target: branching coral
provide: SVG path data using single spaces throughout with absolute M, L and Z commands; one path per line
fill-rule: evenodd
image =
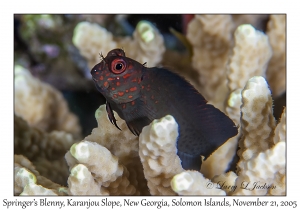
M 32 76 L 28 70 L 20 66 L 15 66 L 14 78 L 15 96 L 15 114 L 16 114 L 26 120 L 31 126 L 35 126 L 43 131 L 51 131 L 56 130 L 65 131 L 72 134 L 76 137 L 80 136 L 81 129 L 79 125 L 78 120 L 76 116 L 70 112 L 68 106 L 61 93 L 59 92 L 49 85 L 42 82 Z
M 173 176 L 183 171 L 180 160 L 176 153 L 177 153 L 176 143 L 178 135 L 178 126 L 175 120 L 172 116 L 169 115 L 159 120 L 155 120 L 148 126 L 144 127 L 141 134 L 139 138 L 139 152 L 140 156 L 144 169 L 144 173 L 146 178 L 148 182 L 148 186 L 152 195 L 176 195 L 171 189 L 170 182 Z
M 125 50 L 126 56 L 134 59 L 141 63 L 147 62 L 147 66 L 152 67 L 156 66 L 160 62 L 165 51 L 164 41 L 162 36 L 159 32 L 150 22 L 144 21 L 140 21 L 136 27 L 136 29 L 133 34 L 133 38 L 128 37 L 119 40 L 118 45 Z
M 241 93 L 242 89 L 237 89 L 231 93 L 228 98 L 226 109 L 226 111 L 227 115 L 231 118 L 238 127 L 239 132 L 236 136 L 231 138 L 220 147 L 205 161 L 203 163 L 201 167 L 201 174 L 202 172 L 204 176 L 208 178 L 212 178 L 216 175 L 222 174 L 224 172 L 228 170 L 229 165 L 233 159 L 235 155 L 239 138 L 240 138 L 240 107 L 242 103 L 241 98 Z M 214 166 L 218 165 L 218 167 Z
M 105 55 L 111 50 L 115 48 L 122 48 L 126 51 L 126 56 L 136 60 L 142 63 L 147 62 L 148 66 L 154 66 L 160 62 L 165 49 L 162 35 L 159 32 L 151 23 L 144 21 L 138 22 L 138 24 L 132 38 L 130 37 L 115 37 L 109 32 L 104 28 L 96 24 L 92 24 L 88 22 L 82 22 L 77 25 L 74 31 L 73 42 L 75 46 L 79 49 L 81 54 L 88 60 L 89 67 L 91 68 L 100 62 L 99 53 Z
M 172 188 L 174 191 L 178 193 L 178 195 L 226 195 L 226 193 L 222 190 L 215 187 L 210 188 L 211 186 L 215 186 L 215 183 L 210 182 L 210 180 L 205 178 L 202 174 L 196 171 L 185 171 L 181 173 L 174 176 L 171 182 Z
M 15 161 L 14 166 L 15 181 L 14 184 L 14 194 L 17 195 L 21 194 L 22 195 L 65 195 L 67 194 L 67 190 L 66 188 L 59 185 L 40 175 L 38 171 L 36 171 L 35 167 L 28 159 L 21 155 L 15 155 L 14 160 Z
M 128 174 L 127 169 L 118 163 L 118 158 L 110 153 L 106 148 L 94 142 L 84 141 L 73 145 L 70 151 L 72 156 L 66 154 L 67 161 L 71 168 L 71 175 L 68 180 L 69 188 L 69 193 L 74 195 L 85 195 L 93 195 L 105 194 L 114 195 L 133 195 L 137 192 L 134 186 L 129 183 L 128 178 Z M 98 187 L 91 188 L 96 191 L 91 191 L 86 188 L 79 187 L 82 186 L 88 187 L 84 183 L 96 184 Z M 74 162 L 81 163 L 73 167 Z M 76 161 L 70 159 L 75 157 Z
M 229 93 L 238 88 L 243 88 L 247 80 L 254 76 L 265 75 L 267 66 L 272 54 L 272 51 L 267 36 L 250 25 L 238 25 L 242 23 L 254 24 L 259 20 L 266 18 L 266 15 L 259 16 L 259 15 L 250 16 L 244 15 L 233 16 L 227 15 L 196 15 L 188 26 L 187 37 L 193 48 L 193 52 L 192 65 L 199 75 L 199 80 L 200 86 L 198 88 L 208 101 L 220 109 L 224 111 L 224 102 Z M 233 31 L 235 30 L 234 39 L 233 43 Z M 235 42 L 234 49 L 231 48 Z M 227 74 L 229 81 L 225 78 Z M 277 37 L 272 39 L 277 41 Z M 277 33 L 282 34 L 283 31 Z M 284 74 L 286 72 L 280 71 Z
M 228 115 L 238 126 L 240 123 L 240 111 L 241 99 L 240 92 L 247 80 L 256 75 L 264 75 L 269 60 L 271 56 L 271 49 L 266 35 L 259 31 L 254 29 L 251 25 L 241 25 L 235 30 L 234 37 L 235 43 L 233 49 L 233 53 L 230 57 L 227 71 L 228 79 L 228 86 L 230 94 L 228 99 L 228 103 L 225 109 Z M 215 152 L 212 155 L 203 165 L 202 171 L 207 177 L 211 178 L 215 175 L 223 173 L 227 168 L 234 155 L 236 148 L 239 135 L 229 140 Z M 217 168 L 212 166 L 216 164 L 220 166 Z M 226 92 L 221 94 L 226 95 Z M 217 71 L 222 71 L 221 69 Z
M 243 88 L 247 80 L 254 76 L 264 75 L 267 67 L 268 62 L 271 57 L 272 53 L 270 45 L 268 41 L 268 37 L 263 33 L 257 30 L 250 25 L 242 25 L 237 28 L 234 35 L 235 39 L 235 45 L 233 49 L 233 54 L 231 57 L 228 72 L 228 86 L 231 92 L 239 88 Z
M 72 136 L 73 135 L 63 132 L 54 131 L 48 134 L 36 128 L 29 126 L 26 121 L 19 117 L 15 115 L 14 118 L 14 133 L 15 137 L 14 141 L 15 147 L 15 153 L 19 153 L 24 155 L 28 157 L 29 159 L 34 160 L 39 157 L 43 157 L 50 160 L 54 160 L 59 158 L 63 156 L 70 147 L 75 141 Z
M 251 180 L 265 181 L 259 177 L 269 176 L 268 181 L 274 183 L 272 180 L 276 181 L 276 186 L 284 186 L 283 182 L 285 174 L 283 169 L 285 162 L 281 155 L 285 150 L 285 143 L 281 141 L 274 147 L 258 154 L 256 157 L 249 160 L 239 174 L 238 177 L 232 172 L 228 174 L 213 178 L 212 182 L 204 177 L 200 172 L 184 171 L 181 166 L 179 158 L 176 154 L 177 123 L 171 116 L 167 116 L 161 119 L 153 121 L 150 125 L 145 127 L 140 136 L 140 147 L 139 151 L 144 169 L 144 176 L 146 177 L 151 194 L 156 195 L 195 195 L 225 195 L 225 191 L 217 185 L 224 181 L 230 184 L 235 183 L 241 185 L 238 181 L 242 179 L 248 180 L 251 174 Z M 66 158 L 71 171 L 68 182 L 69 186 L 68 191 L 69 195 L 131 195 L 140 194 L 139 187 L 141 183 L 132 182 L 131 174 L 125 165 L 121 164 L 117 157 L 104 147 L 97 143 L 84 140 L 84 141 L 74 144 L 66 155 Z M 98 118 L 98 122 L 105 121 L 109 122 L 104 112 L 97 111 L 102 120 Z M 240 194 L 241 190 L 232 190 L 226 189 L 227 194 Z M 282 117 L 282 123 L 277 126 L 279 131 L 284 132 L 284 117 Z M 207 189 L 206 183 L 215 187 Z M 270 191 L 270 194 L 279 193 L 277 188 L 277 191 Z M 98 109 L 104 111 L 104 105 Z M 125 122 L 118 120 L 120 125 Z M 111 137 L 107 134 L 106 138 Z M 117 113 L 115 116 L 119 119 Z M 276 162 L 272 162 L 275 158 Z M 279 192 L 284 194 L 284 191 Z M 111 126 L 111 129 L 115 127 Z
M 25 157 L 17 156 L 15 166 L 15 194 L 50 194 L 89 195 L 237 195 L 285 195 L 286 175 L 285 169 L 286 129 L 286 109 L 282 114 L 280 123 L 276 124 L 272 111 L 272 97 L 266 80 L 262 76 L 266 75 L 274 94 L 278 95 L 285 90 L 279 78 L 284 76 L 273 76 L 278 70 L 278 75 L 286 73 L 283 63 L 285 56 L 284 46 L 280 40 L 284 40 L 283 30 L 285 21 L 282 16 L 272 15 L 268 25 L 267 36 L 250 25 L 236 26 L 237 21 L 229 15 L 197 15 L 190 24 L 187 36 L 193 47 L 194 54 L 192 66 L 199 75 L 196 79 L 201 86 L 197 87 L 210 102 L 226 112 L 239 128 L 239 135 L 229 140 L 202 163 L 201 172 L 183 170 L 177 155 L 176 144 L 178 133 L 178 125 L 173 117 L 169 116 L 153 121 L 150 125 L 145 127 L 138 138 L 129 131 L 125 122 L 114 112 L 120 131 L 109 122 L 104 104 L 95 112 L 98 125 L 83 141 L 73 144 L 73 138 L 62 132 L 43 133 L 35 128 L 30 128 L 19 117 L 15 117 L 15 151 L 27 156 L 33 162 L 34 166 Z M 98 53 L 106 53 L 114 47 L 125 47 L 126 55 L 142 63 L 147 62 L 149 66 L 156 65 L 160 60 L 164 51 L 163 40 L 157 29 L 147 22 L 139 23 L 132 37 L 116 38 L 104 28 L 85 22 L 78 25 L 74 33 L 74 43 L 92 66 L 99 62 Z M 42 98 L 43 107 L 67 110 L 54 105 L 59 97 L 48 88 L 43 88 L 27 72 L 16 69 L 16 97 L 18 94 L 16 112 L 25 113 L 30 104 L 39 102 L 37 95 Z M 40 175 L 50 174 L 51 168 L 54 173 L 51 177 L 56 177 L 63 172 L 58 169 L 60 160 L 55 158 L 55 154 L 64 155 L 67 149 L 71 149 L 65 156 L 69 168 L 68 187 L 63 187 Z M 40 124 L 41 128 L 47 130 L 49 126 L 46 122 L 53 113 L 38 107 L 36 111 L 42 116 L 24 115 L 24 119 Z M 235 153 L 238 140 L 240 147 L 238 153 L 240 159 L 237 165 L 238 171 L 225 173 Z M 264 189 L 246 190 L 241 187 L 252 188 L 255 181 L 259 185 L 265 185 Z M 27 94 L 32 94 L 34 99 L 28 103 L 25 99 Z M 45 98 L 47 94 L 52 96 L 52 102 Z M 71 117 L 64 119 L 60 123 L 69 122 Z M 207 184 L 213 185 L 213 189 L 207 189 Z M 276 68 L 275 60 L 281 63 Z M 44 90 L 40 93 L 34 93 L 40 89 Z M 274 30 L 281 28 L 281 32 Z M 26 83 L 32 83 L 31 87 Z
M 240 160 L 238 164 L 238 177 L 236 181 L 236 185 L 241 187 L 234 194 L 238 195 L 243 194 L 251 194 L 266 195 L 270 189 L 270 193 L 274 193 L 285 194 L 285 183 L 283 182 L 285 175 L 285 167 L 286 163 L 285 158 L 285 144 L 283 136 L 285 135 L 285 114 L 282 115 L 282 120 L 275 130 L 275 121 L 272 110 L 272 100 L 270 91 L 268 85 L 263 77 L 252 77 L 247 83 L 242 93 L 242 103 L 241 110 L 242 114 L 241 119 L 241 129 L 242 137 L 239 143 L 240 149 L 238 153 Z M 249 189 L 254 187 L 256 181 L 259 185 L 265 185 L 270 187 L 261 188 L 257 187 L 252 190 L 243 189 L 242 186 Z M 276 190 L 272 190 L 274 185 L 278 189 Z M 251 187 L 247 185 L 250 182 Z M 283 139 L 279 141 L 280 137 Z
M 230 16 L 226 15 L 196 15 L 195 17 L 188 26 L 187 37 L 193 47 L 193 52 L 192 65 L 199 73 L 200 91 L 208 101 L 213 101 L 217 98 L 224 98 L 224 100 L 220 99 L 217 101 L 224 101 L 226 96 L 227 89 L 225 79 L 226 78 L 225 65 L 228 60 L 232 43 L 232 39 L 233 23 Z M 214 103 L 218 108 L 222 108 L 222 104 Z
M 129 173 L 129 177 L 128 178 L 133 185 L 138 189 L 142 195 L 148 195 L 148 189 L 146 185 L 146 181 L 143 174 L 143 169 L 139 158 L 138 149 L 138 137 L 134 136 L 128 128 L 125 121 L 123 120 L 115 113 L 115 117 L 117 121 L 118 125 L 122 131 L 120 131 L 110 123 L 108 119 L 106 110 L 105 106 L 100 106 L 95 115 L 98 123 L 98 127 L 92 130 L 92 134 L 86 137 L 84 140 L 94 142 L 106 147 L 112 154 L 118 157 L 119 163 L 126 167 Z
M 229 96 L 227 101 L 226 112 L 229 117 L 233 120 L 236 125 L 239 125 L 240 123 L 240 107 L 242 104 L 242 98 L 241 91 L 242 93 L 242 88 L 239 88 L 231 92 Z
M 274 96 L 278 96 L 283 93 L 286 89 L 286 33 L 285 35 L 286 27 L 286 15 L 271 15 L 268 24 L 267 28 L 267 32 L 273 52 L 273 56 L 269 64 L 267 72 L 267 78 Z
M 227 192 L 225 193 L 228 195 L 232 195 L 232 193 L 236 190 L 237 186 L 235 184 L 237 176 L 234 172 L 230 171 L 231 172 L 221 174 L 216 176 L 212 178 L 212 181 L 216 183 L 218 188 L 222 189 Z
M 277 175 L 281 177 L 285 176 L 285 167 L 286 163 L 285 158 L 285 151 L 286 149 L 285 142 L 279 142 L 272 148 L 260 153 L 254 158 L 248 160 L 244 162 L 245 168 L 239 173 L 236 181 L 236 185 L 241 187 L 233 194 L 236 195 L 267 195 L 268 190 L 277 189 L 279 190 L 280 194 L 285 193 L 285 188 L 282 178 L 275 177 Z M 276 191 L 271 191 L 276 194 Z
M 71 175 L 68 181 L 70 194 L 81 195 L 101 194 L 118 195 L 148 195 L 141 164 L 138 155 L 138 138 L 131 133 L 127 127 L 126 123 L 115 114 L 118 124 L 122 131 L 120 131 L 111 124 L 108 120 L 105 105 L 102 105 L 96 112 L 96 118 L 98 122 L 98 128 L 93 129 L 92 134 L 88 136 L 81 143 L 72 145 L 70 152 L 66 154 L 66 158 L 71 171 Z M 96 191 L 90 191 L 85 188 L 78 187 L 78 184 L 86 186 L 84 183 L 97 184 L 98 188 L 93 189 Z
M 217 175 L 221 174 L 227 170 L 228 170 L 229 165 L 235 156 L 237 144 L 240 135 L 236 135 L 238 136 L 233 137 L 228 140 L 220 147 L 210 156 L 202 164 L 200 172 L 206 177 L 210 179 Z M 218 167 L 215 166 L 218 165 Z
M 99 53 L 103 53 L 104 55 L 112 49 L 116 48 L 117 44 L 113 41 L 113 37 L 111 33 L 109 32 L 104 28 L 95 23 L 83 22 L 82 22 L 78 24 L 74 30 L 73 41 L 74 45 L 79 49 L 80 49 L 80 54 L 88 60 L 89 69 L 90 68 L 91 68 L 99 62 L 100 58 Z
M 100 186 L 99 186 L 98 182 L 94 180 L 94 178 L 92 174 L 86 166 L 82 164 L 78 164 L 72 168 L 71 173 L 68 180 L 69 190 L 69 194 L 72 195 L 109 195 L 108 191 Z
M 247 160 L 258 154 L 258 152 L 263 151 L 270 147 L 272 143 L 271 140 L 273 136 L 272 132 L 275 127 L 275 121 L 272 110 L 272 102 L 271 93 L 266 82 L 264 78 L 260 77 L 254 77 L 250 79 L 242 92 L 242 104 L 241 109 L 242 113 L 241 120 L 241 125 L 242 131 L 244 135 L 240 143 L 240 149 L 238 153 L 243 159 Z
M 256 29 L 261 30 L 265 27 L 264 26 L 265 20 L 267 20 L 269 16 L 270 15 L 264 14 L 233 14 L 235 15 L 231 15 L 233 21 L 235 25 L 235 29 L 236 28 L 241 25 L 245 24 L 249 24 L 255 27 Z
M 256 75 L 265 75 L 267 65 L 272 53 L 267 36 L 251 27 L 250 25 L 243 25 L 238 28 L 235 33 L 235 46 L 233 49 L 233 54 L 230 59 L 227 72 L 229 80 L 228 84 L 230 91 L 232 91 L 228 99 L 228 103 L 226 110 L 230 117 L 234 120 L 236 124 L 240 124 L 240 106 L 242 102 L 241 99 L 241 89 L 249 78 Z M 203 163 L 201 171 L 209 177 L 211 177 L 215 174 L 219 174 L 226 169 L 228 161 L 224 161 L 224 157 L 228 157 L 224 152 L 234 148 L 239 137 L 235 137 L 235 139 L 228 140 L 226 144 L 221 147 Z M 272 128 L 268 131 L 270 132 L 274 129 L 275 123 L 272 112 L 269 117 L 261 122 L 260 120 L 255 120 L 253 130 L 249 131 L 250 136 L 257 133 L 257 140 L 260 139 L 260 134 L 257 130 L 257 123 L 259 122 L 265 126 L 269 123 Z M 208 76 L 207 83 L 210 83 L 211 79 L 215 78 L 215 76 Z M 271 146 L 266 142 L 264 142 L 265 146 L 263 151 Z M 277 179 L 282 181 L 284 176 L 276 175 Z M 253 95 L 259 95 L 258 91 L 253 91 Z M 229 152 L 229 160 L 231 159 L 233 153 Z M 196 20 L 193 21 L 190 27 L 193 28 L 193 24 L 195 24 Z M 199 44 L 201 47 L 201 42 L 195 42 L 194 45 Z M 225 163 L 220 165 L 220 160 Z M 220 167 L 212 167 L 217 164 Z M 280 187 L 285 184 L 279 183 Z M 199 31 L 204 30 L 199 26 L 200 27 Z M 269 111 L 273 107 L 269 106 Z M 252 154 L 253 150 L 248 152 Z M 255 115 L 252 110 L 248 112 L 251 112 Z M 283 137 L 286 133 L 282 133 Z M 269 100 L 272 97 L 268 96 Z M 272 152 L 269 152 L 270 157 Z M 260 126 L 261 129 L 264 126 Z M 190 36 L 194 38 L 195 36 Z
M 264 151 L 272 146 L 273 142 L 272 141 L 274 133 L 275 123 L 275 119 L 273 115 L 272 106 L 272 102 L 271 93 L 268 87 L 268 85 L 263 77 L 252 77 L 247 83 L 247 84 L 242 92 L 242 103 L 241 110 L 242 114 L 241 119 L 241 131 L 243 134 L 243 136 L 239 143 L 240 149 L 237 154 L 244 160 L 248 160 L 256 156 L 259 152 Z M 242 160 L 238 165 L 240 169 L 245 167 L 242 164 Z
M 73 135 L 60 131 L 54 131 L 50 133 L 43 132 L 37 128 L 31 127 L 21 118 L 15 115 L 14 120 L 14 150 L 15 154 L 21 154 L 25 156 L 32 161 L 37 169 L 41 174 L 54 181 L 62 184 L 66 183 L 66 178 L 68 174 L 67 166 L 64 160 L 64 156 L 70 147 L 75 141 L 72 136 Z
M 95 142 L 101 145 L 105 146 L 112 154 L 118 157 L 122 163 L 126 164 L 130 162 L 133 157 L 138 157 L 138 137 L 134 136 L 128 128 L 125 121 L 120 118 L 116 113 L 115 117 L 119 127 L 120 127 L 121 131 L 111 124 L 108 118 L 105 105 L 99 107 L 99 108 L 96 112 L 95 117 L 98 123 L 98 127 L 94 129 L 91 134 L 84 139 L 88 141 Z
M 286 139 L 286 109 L 285 107 L 281 116 L 280 121 L 277 125 L 275 130 L 274 143 L 275 144 L 277 144 L 279 142 L 284 141 L 285 143 Z
M 85 140 L 72 146 L 70 152 L 66 153 L 66 158 L 71 171 L 71 174 L 68 181 L 69 189 L 69 194 L 76 195 L 128 195 L 145 194 L 146 190 L 143 184 L 144 180 L 139 179 L 134 181 L 131 177 L 136 174 L 132 174 L 132 170 L 127 170 L 128 165 L 128 156 L 135 157 L 135 153 L 127 153 L 127 156 L 117 152 L 123 148 L 117 147 L 111 150 L 116 154 L 120 154 L 119 158 L 114 155 L 106 148 L 99 143 L 106 144 L 110 147 L 112 143 L 107 143 L 110 138 L 115 141 L 113 137 L 116 132 L 110 134 L 111 130 L 117 130 L 111 125 L 102 129 L 109 129 L 103 137 L 98 140 L 99 144 L 95 142 L 88 141 L 97 136 L 103 122 L 105 122 L 104 126 L 109 123 L 105 111 L 104 105 L 97 110 L 96 114 L 99 125 Z M 161 195 L 192 194 L 204 195 L 213 194 L 226 194 L 221 190 L 215 189 L 211 190 L 207 190 L 203 184 L 201 189 L 197 189 L 197 185 L 203 181 L 210 181 L 202 176 L 199 172 L 191 172 L 190 176 L 194 178 L 189 185 L 190 193 L 183 189 L 179 190 L 180 180 L 174 179 L 174 176 L 184 171 L 181 166 L 181 162 L 177 154 L 176 144 L 178 135 L 178 126 L 175 120 L 172 116 L 167 116 L 159 120 L 155 120 L 148 126 L 144 127 L 139 139 L 133 138 L 133 141 L 139 141 L 139 153 L 144 170 L 143 174 L 137 174 L 146 178 L 151 195 Z M 119 139 L 122 139 L 121 135 L 129 131 L 125 126 L 125 122 L 119 118 L 117 114 L 115 113 L 119 126 L 126 131 L 120 132 Z M 135 163 L 135 171 L 139 169 L 139 165 Z M 125 164 L 121 164 L 121 158 L 125 160 Z M 171 187 L 171 179 L 174 186 Z M 138 158 L 133 160 L 139 162 Z

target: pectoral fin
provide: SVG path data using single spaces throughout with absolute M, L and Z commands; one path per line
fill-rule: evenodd
M 118 126 L 116 122 L 116 119 L 115 119 L 113 111 L 109 103 L 106 101 L 106 109 L 108 116 L 109 119 L 112 124 L 116 126 L 119 130 L 121 130 Z

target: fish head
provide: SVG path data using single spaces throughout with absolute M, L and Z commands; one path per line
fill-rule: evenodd
M 144 66 L 138 62 L 125 56 L 125 52 L 121 49 L 116 49 L 109 51 L 106 57 L 102 57 L 102 61 L 93 67 L 91 74 L 97 88 L 103 95 L 107 100 L 112 101 L 118 104 L 131 102 L 140 97 L 141 86 L 140 84 L 142 80 L 142 70 Z

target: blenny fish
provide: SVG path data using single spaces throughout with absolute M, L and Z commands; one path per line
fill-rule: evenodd
M 105 58 L 102 54 L 102 61 L 93 67 L 91 71 L 92 76 L 97 88 L 106 99 L 106 108 L 109 120 L 119 129 L 112 110 L 117 112 L 120 117 L 125 120 L 130 131 L 135 135 L 139 135 L 144 127 L 150 124 L 154 119 L 158 119 L 171 114 L 175 119 L 179 126 L 179 136 L 177 142 L 177 153 L 181 160 L 182 168 L 187 169 L 200 170 L 202 160 L 201 155 L 205 159 L 230 138 L 237 134 L 237 128 L 231 119 L 218 109 L 212 105 L 207 103 L 205 99 L 193 86 L 182 77 L 164 68 L 147 68 L 145 65 L 125 56 L 125 52 L 121 49 L 114 49 L 109 52 Z

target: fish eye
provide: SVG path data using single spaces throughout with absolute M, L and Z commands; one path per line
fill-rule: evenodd
M 123 68 L 123 64 L 122 63 L 118 63 L 115 65 L 115 69 L 119 70 L 119 71 Z
M 92 77 L 95 73 L 96 75 L 97 70 L 96 68 L 92 69 L 91 71 Z
M 122 58 L 118 58 L 114 60 L 113 60 L 111 64 L 111 71 L 116 74 L 120 74 L 124 72 L 126 69 L 126 63 Z

